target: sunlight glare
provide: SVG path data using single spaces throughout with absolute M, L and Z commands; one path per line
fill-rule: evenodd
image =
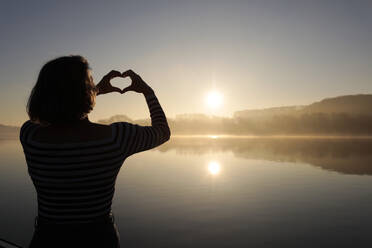
M 220 164 L 218 162 L 214 161 L 210 161 L 208 164 L 208 170 L 210 174 L 215 175 L 219 174 L 220 170 Z
M 206 102 L 209 107 L 215 108 L 219 107 L 222 103 L 222 98 L 223 100 L 222 94 L 216 91 L 211 91 L 207 94 L 206 98 Z

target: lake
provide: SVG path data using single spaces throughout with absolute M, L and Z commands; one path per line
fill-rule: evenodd
M 136 154 L 126 160 L 117 178 L 113 209 L 120 236 L 122 247 L 370 247 L 372 243 L 372 215 L 372 139 L 331 138 L 265 138 L 243 137 L 239 138 L 207 136 L 205 137 L 172 137 L 171 141 L 154 150 Z M 21 245 L 26 246 L 32 237 L 34 219 L 36 212 L 36 193 L 28 174 L 22 149 L 17 140 L 0 140 L 0 170 L 1 174 L 0 189 L 1 204 L 0 223 L 0 237 Z

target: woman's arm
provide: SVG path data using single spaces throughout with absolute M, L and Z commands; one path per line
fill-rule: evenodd
M 150 149 L 160 145 L 169 140 L 170 136 L 170 130 L 167 121 L 166 117 L 160 104 L 152 88 L 145 83 L 140 76 L 135 73 L 130 69 L 122 74 L 123 77 L 130 77 L 132 81 L 131 85 L 122 90 L 122 94 L 128 91 L 133 91 L 144 94 L 150 112 L 151 122 L 151 126 L 143 126 L 130 124 L 128 125 L 132 125 L 132 130 L 134 134 L 128 142 L 127 145 L 129 150 L 127 156 L 132 154 Z
M 124 140 L 125 152 L 125 156 L 129 156 L 135 153 L 151 149 L 160 145 L 169 140 L 171 133 L 167 121 L 166 117 L 154 93 L 150 94 L 144 94 L 150 112 L 151 120 L 151 126 L 143 126 L 124 122 L 120 123 L 124 129 L 124 137 L 122 138 L 129 137 L 125 142 Z
M 133 154 L 153 148 L 160 145 L 169 140 L 171 134 L 166 117 L 160 104 L 152 88 L 143 81 L 142 78 L 131 70 L 129 70 L 121 74 L 122 77 L 130 77 L 132 81 L 132 84 L 121 91 L 122 94 L 128 91 L 134 91 L 138 93 L 142 93 L 145 97 L 150 112 L 151 122 L 151 126 L 142 126 L 125 122 L 120 122 L 124 129 L 124 134 L 123 139 L 125 139 L 123 143 L 125 156 L 129 156 Z M 98 91 L 103 87 L 101 83 L 97 85 Z M 113 77 L 117 76 L 117 72 L 112 72 Z

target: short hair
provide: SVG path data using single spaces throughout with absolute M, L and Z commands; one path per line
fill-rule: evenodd
M 46 63 L 41 69 L 36 83 L 31 92 L 27 105 L 27 112 L 31 121 L 42 124 L 63 123 L 75 121 L 84 118 L 93 109 L 95 102 L 95 96 L 97 92 L 94 84 L 88 75 L 89 65 L 86 59 L 81 56 L 65 56 L 57 58 Z

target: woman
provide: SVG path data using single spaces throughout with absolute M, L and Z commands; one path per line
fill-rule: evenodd
M 29 174 L 36 189 L 38 202 L 38 215 L 35 220 L 35 231 L 30 247 L 119 247 L 119 239 L 111 210 L 111 205 L 113 197 L 116 177 L 125 159 L 132 154 L 153 148 L 169 140 L 170 132 L 165 115 L 152 89 L 137 74 L 130 70 L 121 73 L 117 71 L 110 71 L 95 87 L 87 61 L 82 56 L 68 56 L 55 59 L 44 65 L 39 74 L 36 84 L 32 90 L 27 107 L 27 111 L 30 119 L 23 124 L 20 133 L 20 138 L 24 151 Z M 90 122 L 87 114 L 93 109 L 96 95 L 107 94 L 114 92 L 123 94 L 128 91 L 132 91 L 143 94 L 149 107 L 152 126 L 141 126 L 125 122 L 118 122 L 107 125 Z M 122 90 L 110 84 L 110 80 L 116 77 L 129 77 L 132 81 L 131 85 Z

